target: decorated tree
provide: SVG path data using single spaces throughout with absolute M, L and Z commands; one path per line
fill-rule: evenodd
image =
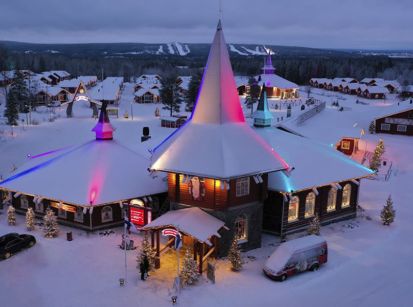
M 393 202 L 390 195 L 389 196 L 386 202 L 386 203 L 381 212 L 381 218 L 383 225 L 387 225 L 388 226 L 392 223 L 394 222 L 395 215 L 395 211 L 393 207 Z
M 140 264 L 145 261 L 144 260 L 146 256 L 149 264 L 148 271 L 150 271 L 154 269 L 155 268 L 155 264 L 156 252 L 153 250 L 149 241 L 147 233 L 145 231 L 145 234 L 141 244 L 137 258 L 137 267 L 139 271 L 140 269 Z
M 375 121 L 372 121 L 369 126 L 369 130 L 370 134 L 374 134 L 376 130 L 376 128 Z
M 196 260 L 193 259 L 191 250 L 187 249 L 185 253 L 185 256 L 183 262 L 183 267 L 180 273 L 180 275 L 181 281 L 183 286 L 191 285 L 195 283 L 199 278 L 200 274 L 199 273 L 197 264 Z
M 307 230 L 308 235 L 320 235 L 320 222 L 318 214 L 315 214 L 314 218 L 311 221 Z
M 43 227 L 44 236 L 47 238 L 53 238 L 58 236 L 59 230 L 57 222 L 57 219 L 53 211 L 49 209 L 48 209 L 43 219 L 44 219 L 44 229 Z
M 234 236 L 230 249 L 228 253 L 228 258 L 231 263 L 231 267 L 233 271 L 240 271 L 242 268 L 242 262 L 241 255 L 236 237 Z
M 383 140 L 380 140 L 375 149 L 372 157 L 370 161 L 370 169 L 375 170 L 373 171 L 378 171 L 381 165 L 382 157 L 382 156 L 385 151 L 384 143 Z
M 26 226 L 28 231 L 31 231 L 35 229 L 35 215 L 33 210 L 31 207 L 27 209 L 26 216 Z
M 8 208 L 7 212 L 8 222 L 9 225 L 16 225 L 15 209 L 11 204 Z

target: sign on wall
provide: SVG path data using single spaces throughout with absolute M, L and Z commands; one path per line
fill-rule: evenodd
M 143 208 L 130 207 L 130 221 L 134 224 L 138 226 L 144 226 L 145 224 L 145 209 Z

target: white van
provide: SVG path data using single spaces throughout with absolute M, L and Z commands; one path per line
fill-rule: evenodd
M 323 264 L 327 262 L 328 249 L 326 240 L 319 236 L 313 235 L 308 236 L 288 241 L 281 244 L 269 258 L 266 263 L 263 270 L 266 275 L 272 279 L 283 281 L 288 277 L 300 272 L 307 271 L 307 270 L 316 271 Z

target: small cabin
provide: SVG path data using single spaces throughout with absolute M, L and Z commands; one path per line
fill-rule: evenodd
M 162 117 L 161 120 L 161 127 L 170 128 L 179 128 L 184 124 L 185 124 L 187 117 L 185 116 L 180 116 L 176 117 Z
M 353 155 L 355 153 L 359 150 L 359 138 L 349 137 L 343 137 L 336 145 L 336 149 L 341 152 L 349 156 Z

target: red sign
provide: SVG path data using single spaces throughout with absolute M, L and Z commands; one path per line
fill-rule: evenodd
M 144 218 L 145 214 L 145 210 L 142 208 L 140 208 L 130 207 L 130 221 L 134 224 L 138 226 L 144 226 L 145 224 L 145 220 Z

